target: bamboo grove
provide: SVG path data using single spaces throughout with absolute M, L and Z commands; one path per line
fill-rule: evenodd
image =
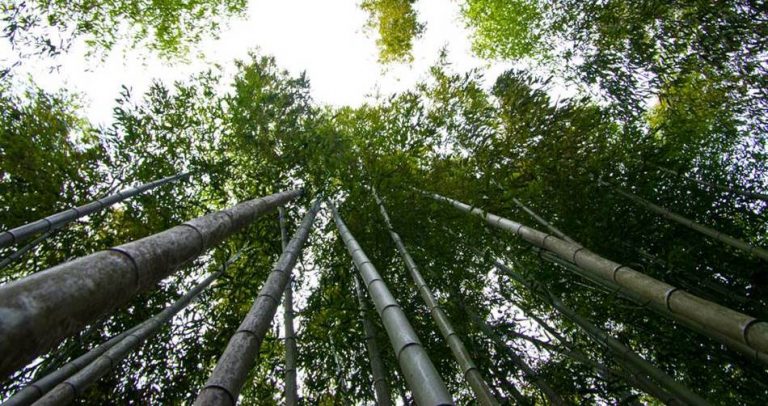
M 501 74 L 490 91 L 484 90 L 478 72 L 456 73 L 439 60 L 428 79 L 414 89 L 355 108 L 318 106 L 309 97 L 309 80 L 280 70 L 273 59 L 252 54 L 224 91 L 220 72 L 209 71 L 170 86 L 159 82 L 143 95 L 122 92 L 110 126 L 94 127 L 80 120 L 67 99 L 37 91 L 25 102 L 3 93 L 3 103 L 16 111 L 3 117 L 5 130 L 42 132 L 29 162 L 3 161 L 0 249 L 4 260 L 0 290 L 0 345 L 3 400 L 9 404 L 123 403 L 266 404 L 637 404 L 760 404 L 768 395 L 768 337 L 766 236 L 764 136 L 747 131 L 702 133 L 691 143 L 689 118 L 658 112 L 652 119 L 664 128 L 644 135 L 590 99 L 551 100 L 546 83 L 514 70 Z M 60 168 L 53 177 L 32 176 L 29 168 Z

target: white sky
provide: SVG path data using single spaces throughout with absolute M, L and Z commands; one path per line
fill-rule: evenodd
M 414 62 L 409 65 L 397 65 L 384 68 L 377 63 L 377 52 L 374 35 L 367 35 L 363 29 L 367 16 L 358 6 L 358 1 L 342 0 L 311 1 L 307 0 L 251 0 L 246 20 L 233 20 L 217 40 L 207 40 L 191 52 L 192 62 L 171 64 L 157 59 L 146 50 L 113 52 L 104 63 L 84 58 L 85 48 L 82 44 L 75 45 L 70 53 L 60 58 L 61 68 L 58 72 L 48 72 L 49 60 L 25 62 L 16 73 L 30 74 L 38 85 L 50 91 L 63 87 L 85 95 L 85 114 L 95 123 L 110 124 L 114 100 L 123 84 L 133 89 L 134 94 L 145 91 L 154 78 L 169 83 L 205 69 L 213 62 L 230 68 L 235 58 L 245 59 L 249 50 L 258 48 L 261 53 L 275 56 L 279 66 L 295 74 L 306 71 L 310 80 L 312 95 L 316 102 L 337 105 L 358 105 L 377 91 L 386 94 L 409 88 L 426 76 L 428 67 L 437 60 L 440 49 L 445 46 L 448 51 L 448 60 L 456 71 L 462 72 L 476 67 L 489 68 L 486 79 L 489 83 L 511 65 L 489 64 L 473 56 L 470 47 L 470 35 L 460 18 L 458 1 L 420 0 L 416 3 L 419 20 L 428 23 L 424 35 L 414 43 Z M 201 53 L 205 55 L 205 60 L 194 56 Z M 8 52 L 6 48 L 0 48 L 0 52 Z

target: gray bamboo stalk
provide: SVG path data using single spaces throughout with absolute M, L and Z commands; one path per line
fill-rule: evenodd
M 249 224 L 260 215 L 299 196 L 301 190 L 292 190 L 241 203 L 228 209 L 206 215 L 154 235 L 67 262 L 7 284 L 0 286 L 0 355 L 0 377 L 5 376 L 30 361 L 67 337 L 127 302 L 139 292 L 151 289 L 159 281 L 175 271 L 182 264 L 193 259 Z
M 613 186 L 603 181 L 598 181 L 602 185 L 611 187 L 614 191 L 646 209 L 656 213 L 665 218 L 676 222 L 707 236 L 730 246 L 741 250 L 764 260 L 768 260 L 768 250 L 763 248 L 754 246 L 748 243 L 728 235 L 709 227 L 695 222 L 660 206 L 654 204 L 642 198 L 615 186 Z
M 577 242 L 569 237 L 550 223 L 526 206 L 516 198 L 512 198 L 513 202 L 519 207 L 533 218 L 540 224 L 547 228 L 552 234 L 566 241 L 576 244 L 578 244 Z
M 270 273 L 248 313 L 237 330 L 230 339 L 228 345 L 195 401 L 195 405 L 235 405 L 247 376 L 257 359 L 261 344 L 269 328 L 283 293 L 291 278 L 291 273 L 307 239 L 317 214 L 320 210 L 321 201 L 318 197 L 304 216 L 302 222 L 278 260 L 274 264 Z
M 29 405 L 44 395 L 64 380 L 87 366 L 93 361 L 117 344 L 124 338 L 143 324 L 142 323 L 113 337 L 72 361 L 67 363 L 55 371 L 32 383 L 16 393 L 3 403 L 2 406 L 24 406 Z
M 548 400 L 550 404 L 557 405 L 563 405 L 567 404 L 549 384 L 548 382 L 529 366 L 527 362 L 512 349 L 504 343 L 503 344 L 498 334 L 490 328 L 484 320 L 477 320 L 481 330 L 492 339 L 493 343 L 503 352 L 504 352 L 516 367 L 521 370 L 528 381 L 538 387 Z
M 744 344 L 757 352 L 768 352 L 768 322 L 761 321 L 753 317 L 703 299 L 637 271 L 628 266 L 611 261 L 582 247 L 512 221 L 439 195 L 431 195 L 435 200 L 447 202 L 459 210 L 482 217 L 490 225 L 512 232 L 535 246 L 551 251 L 559 257 L 575 264 L 597 278 L 612 281 L 618 285 L 634 293 L 645 302 L 655 303 L 668 309 L 670 313 L 679 314 L 700 325 L 704 333 L 711 337 L 724 336 Z
M 654 164 L 649 164 L 652 166 L 661 171 L 695 182 L 708 187 L 740 195 L 752 199 L 762 200 L 768 202 L 768 194 L 753 192 L 738 188 L 721 185 L 701 180 L 681 174 L 679 172 Z
M 0 233 L 0 248 L 22 241 L 40 232 L 52 231 L 80 218 L 101 210 L 122 201 L 147 191 L 172 182 L 188 177 L 191 172 L 186 172 L 120 191 L 115 194 L 104 197 L 84 205 L 68 209 L 36 221 Z
M 240 252 L 223 264 L 221 269 L 207 277 L 188 292 L 158 314 L 139 325 L 118 342 L 78 372 L 62 381 L 34 404 L 38 406 L 59 405 L 68 404 L 74 401 L 78 395 L 117 365 L 146 339 L 156 334 L 161 327 L 187 306 L 204 290 L 224 272 L 228 266 L 239 258 Z
M 294 325 L 292 279 L 287 283 L 283 300 L 285 337 L 285 399 L 286 405 L 291 406 L 298 405 L 297 376 L 296 362 L 297 358 L 297 349 Z M 281 234 L 281 240 L 282 250 L 285 251 L 288 245 L 289 241 L 285 219 L 285 210 L 282 206 L 278 208 Z
M 55 232 L 59 229 L 53 229 L 38 237 L 29 243 L 18 249 L 9 255 L 0 262 L 0 270 L 6 267 L 18 259 L 38 245 L 40 243 L 48 238 Z
M 397 359 L 407 383 L 414 396 L 416 403 L 422 406 L 443 405 L 454 405 L 453 400 L 440 376 L 431 361 L 407 318 L 390 292 L 385 283 L 341 218 L 333 204 L 329 203 L 333 212 L 333 216 L 340 235 L 349 252 L 372 299 L 389 337 Z
M 461 369 L 463 376 L 468 382 L 480 405 L 499 405 L 497 401 L 463 343 L 453 328 L 448 317 L 438 303 L 420 272 L 415 262 L 407 250 L 401 238 L 394 230 L 390 218 L 382 201 L 373 188 L 372 193 L 378 205 L 386 226 L 407 268 L 422 299 L 429 309 L 431 315 L 449 346 L 456 361 Z
M 544 259 L 550 262 L 555 263 L 571 271 L 601 287 L 608 292 L 613 293 L 618 293 L 623 297 L 642 306 L 646 307 L 660 315 L 671 318 L 682 325 L 700 334 L 708 336 L 733 350 L 741 353 L 749 358 L 768 365 L 768 354 L 757 351 L 745 344 L 720 333 L 715 331 L 709 331 L 702 325 L 682 315 L 671 312 L 667 307 L 659 305 L 658 303 L 646 300 L 637 294 L 611 281 L 596 277 L 589 272 L 572 263 L 561 258 L 552 253 L 545 250 L 539 250 L 539 255 Z
M 708 405 L 708 402 L 638 355 L 619 341 L 607 334 L 564 304 L 542 285 L 535 281 L 530 281 L 512 270 L 499 260 L 495 259 L 494 264 L 501 272 L 515 280 L 527 289 L 552 305 L 557 311 L 577 325 L 596 342 L 605 346 L 616 356 L 650 377 L 677 398 L 681 400 L 682 404 L 701 405 Z
M 363 325 L 369 359 L 371 366 L 375 395 L 376 393 L 376 401 L 378 406 L 392 406 L 393 404 L 390 395 L 390 389 L 386 379 L 386 375 L 379 348 L 376 338 L 376 332 L 375 327 L 368 317 L 368 309 L 365 300 L 364 294 L 357 276 L 353 276 L 358 301 L 361 320 Z

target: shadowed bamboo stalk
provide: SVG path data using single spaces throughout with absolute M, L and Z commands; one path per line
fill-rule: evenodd
M 70 261 L 10 283 L 0 286 L 0 355 L 0 377 L 5 376 L 46 351 L 65 338 L 126 303 L 139 292 L 151 289 L 158 282 L 173 272 L 182 264 L 193 259 L 249 224 L 262 214 L 299 196 L 301 190 L 292 190 L 241 203 L 228 209 L 206 215 L 154 235 Z
M 611 281 L 635 294 L 644 301 L 655 303 L 668 309 L 670 313 L 679 314 L 700 325 L 704 333 L 711 337 L 722 335 L 744 344 L 758 352 L 768 352 L 768 323 L 693 295 L 683 290 L 646 275 L 629 267 L 609 260 L 582 247 L 512 221 L 439 195 L 427 194 L 436 200 L 449 203 L 457 209 L 484 218 L 488 224 L 513 233 L 534 245 L 552 252 L 558 256 L 571 262 L 598 278 Z
M 650 164 L 649 165 L 659 170 L 700 184 L 712 188 L 740 195 L 752 199 L 762 200 L 768 202 L 768 194 L 752 192 L 738 188 L 730 187 L 705 181 L 697 179 L 658 165 Z
M 631 200 L 635 203 L 668 219 L 678 223 L 723 243 L 768 261 L 768 250 L 763 248 L 754 246 L 748 243 L 728 235 L 709 227 L 695 222 L 660 206 L 654 204 L 640 197 L 626 191 L 620 188 L 609 184 L 603 181 L 598 181 L 601 185 L 610 187 L 617 193 Z
M 526 206 L 516 198 L 512 198 L 513 202 L 519 207 L 533 218 L 540 224 L 547 228 L 551 233 L 560 238 L 571 243 L 578 244 L 577 242 L 569 237 L 550 223 Z
M 297 349 L 294 325 L 292 279 L 286 285 L 283 303 L 284 313 L 285 343 L 285 405 L 292 406 L 298 405 L 297 376 L 296 364 L 297 356 Z M 288 245 L 289 241 L 285 219 L 285 210 L 282 206 L 278 208 L 281 234 L 281 242 L 282 250 L 285 251 Z
M 115 194 L 104 197 L 84 205 L 68 209 L 36 221 L 0 233 L 0 248 L 22 241 L 40 232 L 51 231 L 60 228 L 73 221 L 108 207 L 114 204 L 160 186 L 188 177 L 190 173 L 186 172 L 120 191 Z
M 448 317 L 440 306 L 426 283 L 413 259 L 407 250 L 401 238 L 394 230 L 390 218 L 382 201 L 373 188 L 372 193 L 378 205 L 386 226 L 394 243 L 406 266 L 422 299 L 428 307 L 432 317 L 450 348 L 456 361 L 461 369 L 463 376 L 468 382 L 480 405 L 499 405 L 497 401 L 463 343 L 453 328 Z
M 422 406 L 445 405 L 454 405 L 453 400 L 442 380 L 405 315 L 387 287 L 384 281 L 363 251 L 339 215 L 333 204 L 329 202 L 339 233 L 351 256 L 373 301 L 389 337 L 397 359 L 407 383 L 414 396 L 416 403 Z
M 513 271 L 498 259 L 494 259 L 494 265 L 503 273 L 518 282 L 527 289 L 552 305 L 557 311 L 577 325 L 596 342 L 606 346 L 616 357 L 621 359 L 650 377 L 684 404 L 706 406 L 708 402 L 638 355 L 619 341 L 607 334 L 564 304 L 541 284 L 536 281 L 531 281 Z
M 317 214 L 321 208 L 321 201 L 318 197 L 305 215 L 299 227 L 273 267 L 251 308 L 230 340 L 225 350 L 195 401 L 195 405 L 235 405 L 248 374 L 258 358 L 260 346 L 270 326 L 282 295 L 291 279 L 291 272 L 308 237 Z
M 375 327 L 368 317 L 368 310 L 365 301 L 364 294 L 357 276 L 353 275 L 356 293 L 359 305 L 360 315 L 363 325 L 367 349 L 371 366 L 374 388 L 376 395 L 376 401 L 378 406 L 390 406 L 393 404 L 390 396 L 390 389 L 386 379 L 385 371 L 377 341 Z
M 240 257 L 240 252 L 230 259 L 216 272 L 209 276 L 172 304 L 156 315 L 139 325 L 118 342 L 83 368 L 78 372 L 62 381 L 34 404 L 40 406 L 69 404 L 74 401 L 78 395 L 117 365 L 136 347 L 148 338 L 156 334 L 159 329 L 179 312 L 187 306 L 204 290 L 221 275 L 225 272 L 226 268 Z

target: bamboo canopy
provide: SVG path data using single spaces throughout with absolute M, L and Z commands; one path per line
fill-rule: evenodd
M 30 223 L 0 233 L 0 248 L 22 241 L 40 232 L 50 232 L 80 218 L 104 209 L 112 205 L 163 185 L 184 179 L 190 176 L 191 172 L 185 172 L 148 183 L 126 189 L 78 207 L 71 208 Z
M 382 201 L 373 188 L 372 192 L 391 237 L 413 280 L 422 299 L 428 307 L 432 317 L 450 348 L 463 374 L 481 405 L 495 405 L 499 404 L 481 374 L 461 340 L 457 335 L 451 324 L 450 320 L 438 303 L 420 272 L 415 262 L 407 250 L 401 238 L 394 230 L 390 218 Z
M 250 370 L 257 359 L 261 344 L 275 314 L 282 295 L 291 279 L 291 273 L 307 240 L 316 216 L 321 208 L 321 198 L 316 198 L 313 204 L 304 216 L 301 224 L 274 265 L 251 308 L 236 331 L 231 337 L 225 350 L 195 401 L 195 405 L 236 405 L 240 392 Z
M 484 218 L 488 224 L 513 233 L 534 245 L 552 252 L 561 258 L 569 261 L 588 271 L 598 278 L 611 281 L 624 288 L 637 294 L 642 300 L 666 307 L 672 313 L 679 314 L 702 326 L 704 333 L 713 338 L 722 334 L 759 352 L 768 352 L 768 323 L 755 318 L 693 295 L 681 289 L 653 278 L 635 270 L 628 266 L 619 264 L 592 252 L 585 248 L 515 222 L 467 205 L 458 201 L 436 194 L 426 194 L 438 201 L 447 202 L 457 209 Z
M 335 207 L 330 202 L 332 213 L 340 235 L 356 266 L 381 318 L 390 340 L 397 359 L 407 383 L 414 395 L 416 403 L 423 406 L 428 405 L 454 405 L 453 400 L 440 376 L 428 356 L 419 339 L 399 305 L 390 292 L 381 276 L 372 264 L 343 221 Z
M 70 261 L 10 283 L 0 286 L 0 354 L 4 354 L 0 362 L 0 376 L 5 376 L 51 348 L 65 338 L 127 302 L 138 293 L 152 288 L 155 284 L 176 270 L 179 265 L 193 259 L 249 224 L 259 216 L 301 195 L 302 190 L 291 190 L 244 202 L 230 208 L 200 217 L 154 235 Z

